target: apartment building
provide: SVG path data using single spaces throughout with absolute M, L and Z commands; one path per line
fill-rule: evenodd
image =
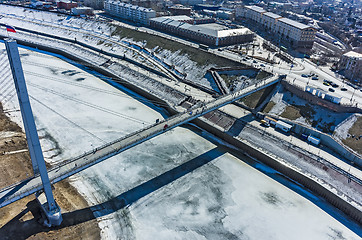
M 245 17 L 254 21 L 263 26 L 267 30 L 278 34 L 280 39 L 289 41 L 294 48 L 301 49 L 312 49 L 316 33 L 316 29 L 312 27 L 278 15 L 270 12 L 265 11 L 263 8 L 256 6 L 245 6 L 245 10 L 244 15 Z
M 156 17 L 156 13 L 155 11 L 151 9 L 129 4 L 111 0 L 106 0 L 104 3 L 104 8 L 107 13 L 114 16 L 118 17 L 138 23 L 146 25 L 149 25 L 149 19 L 152 18 Z
M 245 15 L 245 17 L 259 23 L 261 22 L 262 14 L 268 12 L 266 11 L 262 8 L 257 6 L 245 6 L 246 10 Z
M 103 9 L 104 5 L 104 1 L 102 0 L 84 0 L 84 5 L 90 7 L 94 9 L 99 10 Z
M 343 71 L 343 73 L 345 76 L 353 81 L 361 83 L 362 81 L 362 54 L 352 51 L 346 52 L 348 53 L 343 54 L 338 64 L 338 68 Z

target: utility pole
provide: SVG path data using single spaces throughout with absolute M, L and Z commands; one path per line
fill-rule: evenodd
M 5 41 L 6 49 L 17 93 L 25 131 L 30 155 L 33 167 L 34 175 L 39 174 L 41 178 L 43 187 L 43 192 L 36 193 L 36 197 L 41 208 L 47 219 L 43 222 L 47 226 L 57 226 L 61 224 L 62 220 L 61 211 L 54 199 L 52 192 L 51 185 L 45 163 L 33 115 L 27 90 L 23 71 L 16 41 L 13 39 L 6 38 Z

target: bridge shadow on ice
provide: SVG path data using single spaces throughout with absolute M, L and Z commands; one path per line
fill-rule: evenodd
M 37 223 L 40 217 L 39 208 L 37 205 L 36 200 L 29 202 L 26 209 L 21 212 L 15 217 L 3 226 L 0 229 L 0 237 L 2 240 L 2 236 L 8 236 L 11 240 L 20 231 L 22 232 L 21 237 L 16 237 L 16 239 L 25 239 L 40 232 L 47 232 L 83 223 L 99 217 L 105 216 L 130 205 L 140 199 L 174 181 L 180 178 L 224 154 L 224 151 L 218 147 L 215 147 L 207 152 L 172 169 L 141 184 L 105 202 L 89 207 L 71 212 L 63 213 L 63 221 L 60 226 L 53 228 L 46 228 Z M 22 221 L 21 218 L 30 211 L 33 214 L 34 218 L 30 220 Z

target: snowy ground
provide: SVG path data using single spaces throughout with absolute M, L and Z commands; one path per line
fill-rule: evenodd
M 344 121 L 337 126 L 335 130 L 334 135 L 341 140 L 347 138 L 349 134 L 349 130 L 354 124 L 357 121 L 358 117 L 361 117 L 361 114 L 354 114 L 352 115 L 344 120 Z
M 137 42 L 132 39 L 126 38 L 121 39 L 117 36 L 111 36 L 115 28 L 106 23 L 69 16 L 61 15 L 48 12 L 44 12 L 12 6 L 2 6 L 0 11 L 3 15 L 0 21 L 8 25 L 10 21 L 13 26 L 21 26 L 21 27 L 58 36 L 72 40 L 77 39 L 78 42 L 82 42 L 109 52 L 130 58 L 141 62 L 153 68 L 158 68 L 154 64 L 138 54 L 138 50 L 134 52 L 135 48 L 127 48 L 128 43 L 143 46 L 147 42 Z M 192 61 L 187 54 L 180 54 L 180 51 L 172 52 L 166 49 L 158 48 L 153 49 L 147 49 L 148 52 L 153 52 L 160 64 L 166 63 L 171 66 L 175 66 L 175 68 L 178 72 L 183 74 L 187 73 L 187 79 L 203 85 L 210 88 L 213 83 L 208 81 L 204 76 L 208 68 L 216 66 L 211 64 L 203 66 L 199 66 L 196 62 Z
M 252 161 L 253 168 L 241 160 L 250 161 L 239 153 L 234 154 L 228 149 L 212 142 L 208 134 L 197 130 L 185 128 L 176 129 L 109 159 L 72 177 L 71 182 L 89 202 L 102 230 L 101 234 L 103 239 L 259 239 L 361 239 L 351 229 L 361 234 L 361 230 L 315 196 L 287 181 L 272 170 Z M 47 161 L 61 161 L 140 128 L 162 117 L 161 113 L 134 98 L 114 88 L 97 78 L 72 65 L 51 56 L 25 50 L 21 50 L 22 58 L 33 109 L 40 135 L 45 136 L 41 142 Z M 7 109 L 17 108 L 16 97 L 3 100 Z M 11 112 L 11 117 L 19 122 L 19 112 Z M 47 63 L 37 67 L 26 62 L 37 63 Z M 11 77 L 4 76 L 0 80 L 11 81 Z M 49 76 L 48 78 L 36 76 L 35 73 Z M 329 215 L 331 214 L 344 224 Z
M 300 111 L 304 113 L 298 118 L 294 120 L 297 122 L 309 126 L 314 127 L 319 130 L 328 133 L 333 133 L 336 126 L 340 124 L 352 114 L 350 113 L 337 113 L 329 110 L 325 108 L 310 104 L 306 101 L 298 97 L 287 91 L 280 85 L 279 85 L 271 99 L 271 102 L 275 103 L 274 107 L 268 113 L 273 114 L 279 116 L 283 114 L 286 110 L 286 106 L 296 106 L 296 110 L 299 107 L 308 107 L 308 109 Z

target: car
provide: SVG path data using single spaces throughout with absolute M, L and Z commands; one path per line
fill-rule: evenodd
M 347 89 L 345 88 L 341 88 L 341 91 L 347 91 Z
M 265 67 L 265 65 L 264 64 L 260 64 L 261 67 Z
M 331 85 L 327 82 L 323 82 L 324 85 L 329 86 Z
M 326 83 L 332 84 L 333 82 L 329 80 L 324 79 L 323 82 L 328 82 Z
M 257 61 L 255 60 L 253 60 L 253 63 L 257 63 Z
M 338 88 L 339 86 L 339 85 L 335 83 L 331 83 L 330 85 L 334 88 Z
M 331 92 L 335 92 L 336 91 L 332 88 L 327 89 Z
M 300 75 L 305 78 L 309 77 L 305 74 Z
M 318 80 L 318 77 L 314 76 L 313 75 L 312 80 Z
M 287 75 L 285 74 L 279 76 L 281 80 L 282 79 L 286 79 Z

